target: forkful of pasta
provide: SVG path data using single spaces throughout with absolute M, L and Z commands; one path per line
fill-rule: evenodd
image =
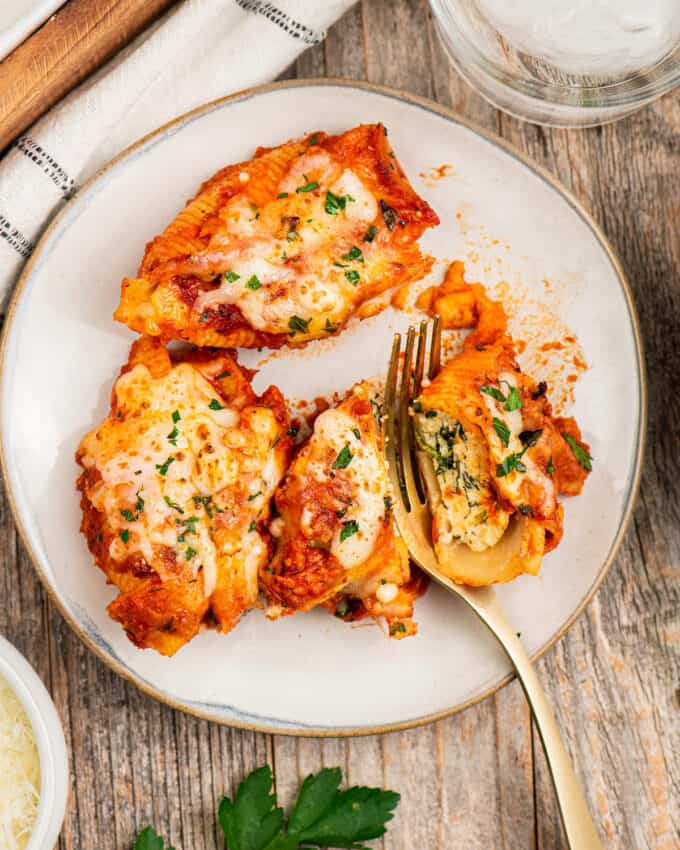
M 562 531 L 562 510 L 557 494 L 578 494 L 592 465 L 589 451 L 574 420 L 553 417 L 544 387 L 519 371 L 502 307 L 487 299 L 481 285 L 464 283 L 460 267 L 457 286 L 447 306 L 447 326 L 475 326 L 465 341 L 462 353 L 441 367 L 441 316 L 408 331 L 402 356 L 401 334 L 395 335 L 387 376 L 384 401 L 385 455 L 394 498 L 393 511 L 397 526 L 413 561 L 439 584 L 465 601 L 499 641 L 512 663 L 527 698 L 545 750 L 570 850 L 597 850 L 602 845 L 543 688 L 513 625 L 509 622 L 490 584 L 509 581 L 521 573 L 537 574 L 543 554 L 558 544 Z

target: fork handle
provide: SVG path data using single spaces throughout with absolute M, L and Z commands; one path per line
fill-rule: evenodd
M 466 588 L 465 596 L 478 614 L 502 645 L 512 662 L 529 704 L 544 748 L 570 850 L 602 850 L 602 845 L 579 781 L 575 773 L 544 689 L 527 653 L 513 628 L 506 618 L 492 590 L 471 590 Z

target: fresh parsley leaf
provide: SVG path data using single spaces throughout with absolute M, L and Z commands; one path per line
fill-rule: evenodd
M 289 193 L 287 192 L 282 192 L 277 195 L 277 199 L 281 199 L 289 197 Z
M 358 532 L 359 528 L 358 522 L 354 520 L 342 522 L 342 529 L 340 533 L 339 540 L 341 543 Z
M 239 279 L 240 279 L 240 275 L 232 271 L 226 271 L 223 276 L 226 282 L 234 282 Z
M 362 242 L 367 242 L 369 243 L 373 241 L 378 232 L 378 228 L 374 225 L 370 225 L 366 231 L 363 238 Z
M 352 460 L 353 455 L 348 445 L 346 445 L 340 451 L 332 465 L 332 469 L 343 469 L 349 466 Z
M 186 560 L 190 560 L 194 558 L 198 553 L 196 552 L 198 551 L 193 548 L 194 547 L 188 546 L 185 552 L 185 558 Z
M 177 439 L 180 433 L 178 428 L 175 426 L 172 430 L 167 436 L 168 441 L 174 446 L 177 446 Z
M 356 438 L 357 440 L 361 440 L 361 431 L 357 428 L 356 427 L 351 429 L 353 434 Z
M 133 512 L 127 509 L 121 509 L 120 514 L 129 522 L 133 522 L 137 519 Z
M 536 445 L 542 434 L 543 430 L 541 428 L 536 430 L 528 430 L 522 431 L 519 435 L 519 439 L 526 448 L 532 447 Z
M 297 332 L 302 333 L 307 333 L 311 319 L 306 320 L 294 314 L 289 320 L 288 325 L 292 335 L 293 335 Z
M 257 525 L 256 521 L 251 521 L 250 525 L 249 523 L 248 531 L 251 532 L 255 531 L 257 527 Z
M 518 409 L 522 409 L 523 403 L 520 395 L 516 387 L 511 387 L 505 403 L 505 409 L 508 411 L 512 411 Z
M 359 273 L 354 270 L 345 270 L 344 274 L 346 278 L 352 285 L 356 286 L 358 283 L 360 278 Z
M 151 826 L 148 826 L 138 834 L 133 850 L 175 850 L 169 846 L 166 849 L 164 839 L 159 836 Z
M 390 629 L 390 635 L 400 634 L 401 633 L 405 633 L 406 629 L 405 625 L 401 622 L 393 623 Z
M 340 211 L 345 209 L 348 201 L 352 201 L 354 200 L 350 195 L 338 196 L 329 190 L 326 192 L 325 207 L 325 212 L 330 215 L 336 215 Z
M 308 146 L 318 145 L 318 138 L 319 134 L 318 133 L 314 133 L 310 139 L 308 143 Z
M 563 437 L 571 449 L 573 454 L 580 466 L 589 472 L 592 471 L 592 458 L 587 450 L 583 447 L 570 435 L 566 433 L 563 433 Z
M 216 399 L 212 399 L 209 404 L 209 408 L 216 411 L 224 409 L 224 406 Z
M 504 422 L 496 417 L 493 417 L 492 423 L 495 431 L 502 443 L 507 447 L 509 446 L 510 430 Z
M 546 472 L 551 475 L 554 473 L 555 469 L 552 457 L 551 457 L 548 463 L 546 468 Z
M 176 424 L 181 418 L 181 416 L 178 410 L 175 410 L 172 414 L 172 422 Z
M 342 619 L 349 613 L 350 609 L 349 601 L 346 599 L 342 599 L 336 606 L 335 614 L 334 614 L 337 618 Z
M 506 398 L 504 394 L 497 388 L 490 385 L 481 385 L 480 388 L 480 392 L 488 395 L 497 401 L 501 402 L 505 402 Z
M 260 490 L 255 493 L 250 495 L 247 500 L 249 502 L 253 501 L 257 498 L 262 495 L 262 491 Z
M 225 370 L 216 376 L 216 380 L 221 380 L 225 378 L 230 377 L 232 376 L 232 372 L 229 370 Z
M 336 333 L 339 329 L 339 325 L 335 325 L 331 323 L 329 319 L 327 318 L 325 323 L 324 330 L 329 333 Z
M 163 464 L 156 464 L 155 467 L 158 471 L 161 476 L 166 476 L 170 465 L 176 460 L 173 456 L 169 456 Z
M 306 193 L 314 190 L 320 187 L 318 181 L 310 181 L 304 185 L 297 188 L 295 193 Z
M 219 819 L 229 850 L 264 850 L 282 831 L 284 823 L 284 810 L 277 806 L 276 796 L 272 791 L 273 780 L 271 768 L 266 766 L 253 771 L 239 786 L 233 801 L 227 797 L 222 800 L 219 809 Z
M 246 283 L 245 286 L 247 289 L 254 290 L 258 290 L 262 285 L 260 281 L 256 275 L 252 275 Z
M 513 454 L 508 455 L 501 464 L 497 464 L 496 471 L 496 477 L 504 477 L 513 471 L 526 472 L 526 466 L 521 461 L 521 454 L 511 453 Z
M 128 529 L 124 529 L 124 530 L 120 532 L 120 539 L 121 539 L 123 543 L 128 543 L 130 534 Z
M 166 495 L 164 495 L 163 498 L 166 504 L 171 508 L 175 510 L 181 514 L 184 514 L 184 511 L 179 504 L 173 501 Z
M 380 201 L 380 206 L 385 223 L 390 231 L 393 231 L 397 223 L 404 226 L 405 222 L 400 218 L 398 212 L 392 207 L 388 205 L 382 198 Z
M 135 506 L 135 511 L 138 515 L 144 511 L 145 502 L 138 491 Z
M 519 511 L 522 515 L 529 516 L 534 516 L 534 511 L 532 506 L 526 504 L 522 504 L 517 507 Z
M 357 246 L 353 246 L 347 254 L 341 256 L 341 259 L 351 262 L 352 261 L 357 261 L 363 263 L 364 259 L 362 251 Z

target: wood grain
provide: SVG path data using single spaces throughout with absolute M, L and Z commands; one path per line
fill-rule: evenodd
M 0 63 L 0 152 L 63 96 L 97 69 L 178 0 L 70 0 L 37 31 Z
M 533 127 L 501 114 L 470 90 L 450 67 L 433 32 L 425 3 L 420 0 L 365 0 L 333 27 L 325 43 L 308 50 L 284 76 L 337 75 L 382 82 L 432 97 L 511 141 L 556 175 L 592 212 L 621 256 L 636 295 L 647 352 L 650 398 L 649 442 L 640 497 L 629 534 L 603 586 L 580 619 L 538 665 L 572 754 L 601 823 L 604 847 L 619 850 L 678 850 L 680 843 L 680 477 L 678 465 L 680 339 L 680 102 L 670 95 L 624 121 L 598 129 L 571 131 Z M 154 702 L 112 674 L 74 637 L 47 600 L 19 543 L 4 498 L 0 503 L 0 588 L 8 602 L 0 612 L 0 629 L 28 656 L 50 688 L 65 724 L 73 761 L 71 801 L 60 850 L 128 850 L 135 830 L 151 821 L 181 850 L 216 850 L 220 846 L 214 817 L 217 801 L 257 764 L 274 763 L 281 799 L 290 802 L 302 777 L 322 765 L 342 765 L 348 781 L 385 784 L 402 792 L 402 803 L 388 836 L 374 846 L 386 850 L 566 850 L 548 774 L 520 688 L 514 682 L 495 696 L 453 717 L 418 730 L 353 740 L 291 739 L 230 730 L 184 716 Z

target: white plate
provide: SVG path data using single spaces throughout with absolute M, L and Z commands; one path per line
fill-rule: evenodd
M 502 277 L 526 289 L 525 298 L 546 299 L 546 279 L 561 292 L 556 301 L 561 318 L 576 331 L 591 367 L 578 384 L 575 413 L 593 450 L 594 469 L 580 498 L 565 501 L 565 539 L 546 559 L 539 578 L 523 577 L 498 591 L 531 653 L 543 652 L 573 621 L 600 582 L 622 536 L 638 480 L 645 406 L 641 359 L 634 309 L 620 268 L 593 222 L 558 186 L 518 154 L 434 104 L 388 90 L 333 81 L 295 81 L 271 86 L 202 107 L 139 142 L 102 171 L 67 205 L 45 235 L 26 270 L 14 302 L 4 342 L 1 411 L 3 460 L 16 518 L 43 581 L 73 628 L 108 664 L 152 695 L 183 710 L 225 723 L 270 731 L 309 734 L 354 734 L 415 724 L 456 710 L 497 687 L 511 671 L 506 658 L 464 605 L 434 586 L 417 604 L 418 636 L 401 642 L 389 641 L 376 626 L 353 628 L 320 610 L 268 623 L 259 611 L 250 612 L 229 636 L 204 632 L 171 659 L 136 649 L 104 612 L 114 593 L 95 566 L 77 529 L 80 521 L 73 455 L 82 434 L 107 414 L 111 384 L 134 336 L 112 320 L 122 276 L 134 273 L 147 240 L 165 226 L 202 181 L 224 164 L 248 158 L 258 144 L 271 145 L 319 128 L 338 132 L 362 122 L 383 121 L 408 175 L 441 215 L 442 225 L 426 235 L 424 246 L 440 258 L 467 257 L 470 276 L 493 286 Z M 391 311 L 352 326 L 342 336 L 269 361 L 254 381 L 257 390 L 275 381 L 288 396 L 309 398 L 347 389 L 358 378 L 383 372 L 393 329 L 403 329 L 414 317 Z M 430 184 L 418 174 L 442 163 L 453 164 L 456 175 Z M 243 358 L 248 365 L 264 358 L 253 351 Z
M 63 4 L 64 0 L 0 0 L 0 61 L 25 39 L 35 31 L 45 20 Z

